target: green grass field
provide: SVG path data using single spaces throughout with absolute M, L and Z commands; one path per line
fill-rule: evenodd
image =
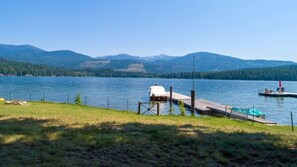
M 297 166 L 297 133 L 293 134 L 290 126 L 270 126 L 225 118 L 207 117 L 157 116 L 138 115 L 131 112 L 119 111 L 72 105 L 48 103 L 31 103 L 27 106 L 13 106 L 0 104 L 0 166 L 199 166 Z

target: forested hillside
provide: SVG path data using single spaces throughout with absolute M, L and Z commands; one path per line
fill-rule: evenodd
M 31 63 L 24 63 L 1 59 L 0 60 L 0 75 L 32 76 L 81 76 L 112 77 L 130 77 L 163 78 L 176 78 L 193 79 L 193 72 L 169 73 L 162 73 L 158 74 L 138 72 L 134 72 L 116 71 L 112 69 L 85 69 L 73 70 L 61 68 L 30 64 Z M 274 67 L 262 68 L 242 69 L 238 70 L 234 70 L 211 72 L 195 72 L 195 79 L 210 79 L 233 80 L 280 80 L 297 81 L 297 65 L 291 65 L 289 66 Z
M 38 65 L 13 61 L 2 59 L 0 59 L 0 77 L 1 75 L 16 76 L 67 76 L 76 76 L 80 77 L 87 76 L 108 77 L 154 77 L 154 75 L 152 74 L 143 73 L 129 72 L 115 71 L 112 69 L 87 69 L 73 70 L 55 67 L 51 67 L 40 65 Z
M 40 65 L 36 65 L 28 63 L 17 62 L 8 60 L 0 59 L 0 74 L 5 75 L 10 75 L 23 76 L 27 75 L 38 76 L 80 76 L 81 74 L 77 72 L 61 68 L 49 67 Z
M 297 66 L 295 65 L 291 65 L 289 66 L 274 67 L 264 68 L 255 68 L 249 69 L 231 70 L 227 71 L 211 72 L 199 72 L 195 73 L 195 78 L 200 79 L 211 79 L 232 80 L 281 80 L 296 81 L 297 79 Z M 173 73 L 171 74 L 162 74 L 158 77 L 167 78 L 189 78 L 187 79 L 193 78 L 193 77 L 192 73 Z

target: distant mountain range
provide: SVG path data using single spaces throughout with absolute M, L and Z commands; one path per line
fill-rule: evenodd
M 216 53 L 201 52 L 191 53 L 181 57 L 164 55 L 160 55 L 148 57 L 134 56 L 126 54 L 112 55 L 93 58 L 89 56 L 68 50 L 50 51 L 46 51 L 30 45 L 10 45 L 0 44 L 0 58 L 22 62 L 27 62 L 35 64 L 39 64 L 57 67 L 62 67 L 72 69 L 92 68 L 93 69 L 113 69 L 117 71 L 132 72 L 164 73 L 183 72 L 190 72 L 193 68 L 193 56 L 195 56 L 195 71 L 220 71 L 238 69 L 250 68 L 273 67 L 287 65 L 293 65 L 297 63 L 290 61 L 260 60 L 245 60 L 223 55 L 215 54 Z
M 94 59 L 91 57 L 71 51 L 67 50 L 51 51 L 47 51 L 28 45 L 18 45 L 20 46 L 12 45 L 6 45 L 0 44 L 0 58 L 22 62 L 27 62 L 35 64 L 39 64 L 57 67 L 74 68 L 79 68 L 81 63 L 86 61 L 90 61 Z
M 158 55 L 154 56 L 140 57 L 142 56 L 134 56 L 126 54 L 120 54 L 116 55 L 101 56 L 95 57 L 98 59 L 118 60 L 137 60 L 144 61 L 148 61 L 152 62 L 150 61 L 163 60 L 171 60 L 175 58 L 176 58 L 176 57 L 163 54 Z
M 10 60 L 7 60 L 0 58 L 0 76 L 43 76 L 68 76 L 83 77 L 87 76 L 104 77 L 125 77 L 136 78 L 134 77 L 143 78 L 176 78 L 193 79 L 193 72 L 164 73 L 150 73 L 136 72 L 130 73 L 132 72 L 115 71 L 111 69 L 77 69 L 73 70 L 56 67 L 50 67 L 42 65 L 31 64 L 31 63 L 18 62 Z M 297 81 L 297 65 L 287 65 L 285 66 L 271 67 L 242 69 L 222 71 L 198 72 L 195 73 L 195 79 L 209 79 L 232 80 L 274 80 Z

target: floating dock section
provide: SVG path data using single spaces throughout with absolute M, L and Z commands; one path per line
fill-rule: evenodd
M 195 99 L 195 109 L 197 112 L 204 113 L 213 113 L 218 114 L 225 115 L 229 117 L 239 119 L 244 120 L 261 123 L 264 124 L 276 124 L 276 123 L 260 118 L 254 116 L 243 114 L 244 113 L 234 112 L 232 111 L 232 107 L 230 106 L 220 104 L 210 101 L 202 99 Z M 172 101 L 175 103 L 181 102 L 182 101 L 184 103 L 185 107 L 191 108 L 191 97 L 181 94 L 173 92 L 172 93 Z M 168 99 L 170 99 L 170 92 L 166 92 Z
M 297 93 L 285 92 L 270 92 L 272 93 L 259 92 L 258 94 L 261 96 L 277 97 L 292 97 L 297 98 Z

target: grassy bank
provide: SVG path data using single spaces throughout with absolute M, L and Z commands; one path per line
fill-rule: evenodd
M 47 166 L 94 166 L 98 165 L 121 166 L 188 166 L 192 165 L 217 166 L 233 165 L 260 166 L 291 165 L 297 164 L 297 133 L 293 134 L 289 126 L 269 126 L 224 118 L 204 117 L 197 118 L 176 116 L 141 116 L 128 112 L 61 104 L 41 103 L 31 103 L 27 106 L 9 106 L 0 104 L 0 166 L 30 166 L 34 165 Z

